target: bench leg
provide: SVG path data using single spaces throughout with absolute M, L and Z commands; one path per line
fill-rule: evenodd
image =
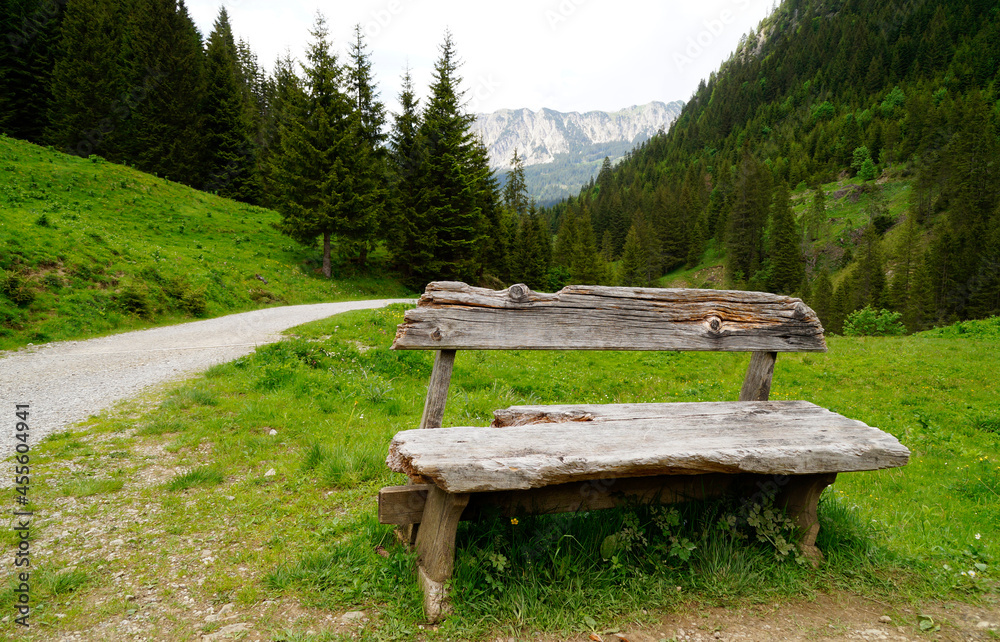
M 775 499 L 775 505 L 783 508 L 798 526 L 800 538 L 798 546 L 800 550 L 813 566 L 817 566 L 823 559 L 822 553 L 815 545 L 819 527 L 817 512 L 818 500 L 823 490 L 835 481 L 836 473 L 800 475 L 789 476 L 788 481 L 782 488 Z
M 449 493 L 435 486 L 429 490 L 420 526 L 417 532 L 415 545 L 418 555 L 418 581 L 424 593 L 424 607 L 425 615 L 431 623 L 440 621 L 445 613 L 447 597 L 445 583 L 451 578 L 454 564 L 455 540 L 458 525 L 462 513 L 469 501 L 470 495 Z

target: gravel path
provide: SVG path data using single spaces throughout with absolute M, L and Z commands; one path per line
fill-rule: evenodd
M 111 406 L 118 401 L 132 397 L 148 387 L 203 371 L 213 365 L 233 360 L 253 351 L 257 346 L 279 340 L 281 331 L 308 322 L 351 310 L 377 308 L 393 303 L 415 301 L 402 299 L 383 299 L 277 307 L 178 325 L 131 332 L 83 341 L 58 342 L 0 354 L 0 399 L 3 403 L 0 426 L 5 436 L 0 441 L 0 460 L 10 455 L 14 448 L 13 434 L 14 404 L 30 403 L 32 442 Z

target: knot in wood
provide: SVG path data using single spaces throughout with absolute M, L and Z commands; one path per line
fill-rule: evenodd
M 442 338 L 442 334 L 438 328 L 434 328 L 436 329 L 429 335 L 436 341 L 440 341 Z
M 722 327 L 722 322 L 720 318 L 716 316 L 711 316 L 706 319 L 706 323 L 711 333 L 719 333 Z
M 794 306 L 793 317 L 797 320 L 802 320 L 807 316 L 809 309 L 802 301 L 798 301 Z
M 531 290 L 524 284 L 516 284 L 509 287 L 508 292 L 508 296 L 511 301 L 519 303 L 528 301 Z

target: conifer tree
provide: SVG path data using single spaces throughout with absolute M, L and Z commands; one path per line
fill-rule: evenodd
M 813 197 L 807 217 L 806 234 L 807 240 L 812 241 L 818 240 L 825 232 L 827 221 L 825 193 L 821 185 L 817 185 L 813 193 Z
M 476 275 L 479 281 L 485 283 L 493 278 L 499 279 L 509 271 L 509 221 L 505 215 L 501 202 L 500 188 L 494 171 L 489 165 L 489 151 L 479 135 L 473 137 L 473 142 L 469 174 L 474 190 L 475 203 L 481 214 L 478 230 L 478 251 L 476 255 L 477 269 Z M 551 239 L 546 236 L 540 239 L 544 264 L 546 272 L 551 253 Z M 546 279 L 538 281 L 540 288 L 546 286 Z M 534 207 L 529 209 L 529 215 L 534 215 Z
M 287 53 L 275 61 L 272 73 L 266 82 L 267 106 L 263 121 L 263 128 L 260 138 L 262 145 L 261 170 L 263 183 L 265 188 L 265 201 L 268 207 L 277 207 L 280 202 L 276 197 L 282 190 L 274 172 L 276 170 L 275 159 L 282 149 L 283 133 L 294 131 L 293 123 L 298 116 L 305 103 L 305 94 L 302 82 L 296 72 L 297 62 Z
M 729 219 L 729 228 L 727 236 L 727 248 L 729 255 L 727 263 L 727 279 L 731 282 L 740 282 L 739 275 L 746 281 L 752 280 L 763 267 L 763 254 L 764 230 L 768 214 L 770 197 L 770 173 L 764 164 L 759 162 L 748 150 L 744 150 L 734 183 L 732 208 Z
M 128 16 L 123 43 L 125 66 L 125 86 L 133 88 L 127 120 L 123 125 L 122 155 L 140 169 L 191 185 L 201 184 L 203 168 L 199 162 L 204 147 L 201 111 L 205 93 L 204 59 L 201 38 L 183 2 L 177 3 L 172 0 L 136 0 Z
M 565 213 L 561 221 L 553 251 L 553 259 L 556 264 L 569 268 L 572 264 L 573 258 L 574 248 L 577 242 L 577 211 L 575 205 L 570 204 L 567 208 Z
M 123 17 L 120 5 L 110 0 L 75 0 L 67 4 L 60 27 L 58 52 L 51 79 L 52 95 L 46 137 L 51 144 L 67 152 L 82 156 L 97 154 L 113 160 L 120 160 L 120 128 L 127 111 L 127 92 L 123 91 L 124 69 L 120 63 Z
M 459 62 L 451 34 L 447 31 L 436 63 L 429 97 L 419 132 L 425 152 L 419 174 L 419 208 L 427 226 L 434 230 L 432 260 L 426 264 L 413 266 L 422 279 L 437 279 L 472 280 L 478 271 L 479 245 L 483 232 L 481 204 L 491 198 L 488 187 L 481 182 L 477 157 L 483 154 L 470 132 L 474 117 L 463 110 L 462 103 L 461 79 L 458 74 Z
M 641 287 L 648 285 L 647 272 L 648 257 L 639 239 L 635 225 L 629 229 L 623 251 L 621 271 L 619 275 L 619 284 L 628 287 Z
M 204 147 L 206 151 L 204 189 L 218 193 L 223 196 L 246 202 L 258 202 L 260 198 L 252 107 L 246 81 L 243 77 L 238 54 L 227 11 L 222 6 L 206 45 L 206 94 L 204 106 L 205 130 Z
M 868 306 L 878 309 L 884 307 L 885 279 L 884 261 L 877 232 L 873 225 L 868 225 L 865 230 L 859 250 L 858 264 L 854 274 L 854 293 L 853 308 L 858 309 Z
M 800 249 L 799 237 L 791 207 L 788 186 L 780 182 L 775 192 L 772 210 L 771 235 L 771 268 L 768 286 L 771 292 L 782 294 L 791 294 L 801 287 L 804 277 L 804 265 Z
M 521 282 L 536 290 L 545 290 L 548 286 L 548 278 L 549 262 L 551 255 L 551 244 L 546 227 L 532 204 L 529 211 L 520 219 L 513 249 L 513 269 L 512 280 Z
M 832 283 L 828 271 L 824 269 L 819 274 L 814 285 L 811 301 L 811 306 L 826 329 L 831 327 L 831 317 L 833 292 Z
M 372 65 L 359 23 L 354 30 L 354 38 L 349 49 L 349 62 L 346 70 L 346 92 L 352 103 L 350 122 L 350 140 L 345 142 L 346 155 L 344 161 L 346 176 L 350 177 L 351 197 L 345 204 L 345 215 L 339 234 L 352 245 L 351 254 L 356 256 L 359 264 L 364 266 L 378 236 L 386 236 L 385 221 L 381 216 L 385 209 L 387 196 L 385 186 L 387 168 L 384 144 L 386 136 L 383 130 L 386 118 L 385 109 L 379 98 L 372 73 Z
M 913 215 L 908 215 L 902 229 L 902 235 L 895 260 L 892 279 L 889 287 L 887 296 L 889 305 L 895 310 L 903 314 L 903 323 L 907 328 L 914 329 L 919 325 L 913 321 L 913 317 L 915 313 L 913 299 L 915 294 L 916 276 L 921 253 L 919 248 L 920 236 L 920 230 Z
M 287 108 L 293 111 L 280 132 L 281 147 L 274 155 L 270 172 L 276 188 L 275 198 L 278 211 L 283 215 L 281 230 L 304 245 L 312 245 L 318 236 L 322 238 L 322 273 L 329 279 L 332 274 L 332 246 L 334 235 L 343 230 L 352 193 L 344 159 L 351 150 L 351 102 L 343 92 L 343 74 L 330 47 L 325 18 L 318 13 L 306 55 L 304 89 Z
M 523 158 L 519 156 L 517 148 L 515 148 L 507 176 L 507 181 L 503 189 L 504 205 L 519 218 L 527 214 L 529 198 L 525 178 Z
M 590 220 L 589 212 L 584 210 L 577 219 L 570 268 L 570 279 L 572 283 L 577 284 L 595 285 L 604 283 L 606 276 L 606 268 L 597 248 L 594 230 Z
M 419 208 L 419 172 L 423 161 L 424 147 L 419 136 L 420 122 L 417 99 L 413 87 L 411 74 L 408 68 L 404 74 L 399 99 L 401 113 L 394 114 L 392 129 L 389 136 L 389 160 L 391 168 L 391 187 L 389 204 L 390 220 L 385 233 L 387 245 L 393 265 L 408 286 L 417 289 L 424 285 L 413 266 L 429 265 L 433 261 L 434 230 L 428 226 L 422 212 Z
M 64 3 L 41 0 L 0 0 L 0 130 L 10 136 L 38 143 L 43 142 L 51 100 L 51 77 L 59 43 L 59 29 Z

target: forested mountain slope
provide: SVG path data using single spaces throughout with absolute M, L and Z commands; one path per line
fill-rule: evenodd
M 556 255 L 572 278 L 593 268 L 586 247 L 622 264 L 616 278 L 622 283 L 645 284 L 674 268 L 699 264 L 707 247 L 725 251 L 726 285 L 802 294 L 814 305 L 828 327 L 838 331 L 846 313 L 868 305 L 899 310 L 911 331 L 951 319 L 987 316 L 1000 311 L 1000 154 L 996 76 L 1000 58 L 1000 7 L 993 2 L 787 0 L 698 88 L 669 132 L 650 140 L 614 169 L 609 166 L 578 196 L 546 212 L 559 235 Z M 831 189 L 816 189 L 837 180 L 856 191 L 866 210 L 851 230 L 828 216 L 825 203 Z M 905 201 L 889 208 L 886 197 L 900 181 L 908 189 Z M 789 190 L 810 204 L 791 209 Z

